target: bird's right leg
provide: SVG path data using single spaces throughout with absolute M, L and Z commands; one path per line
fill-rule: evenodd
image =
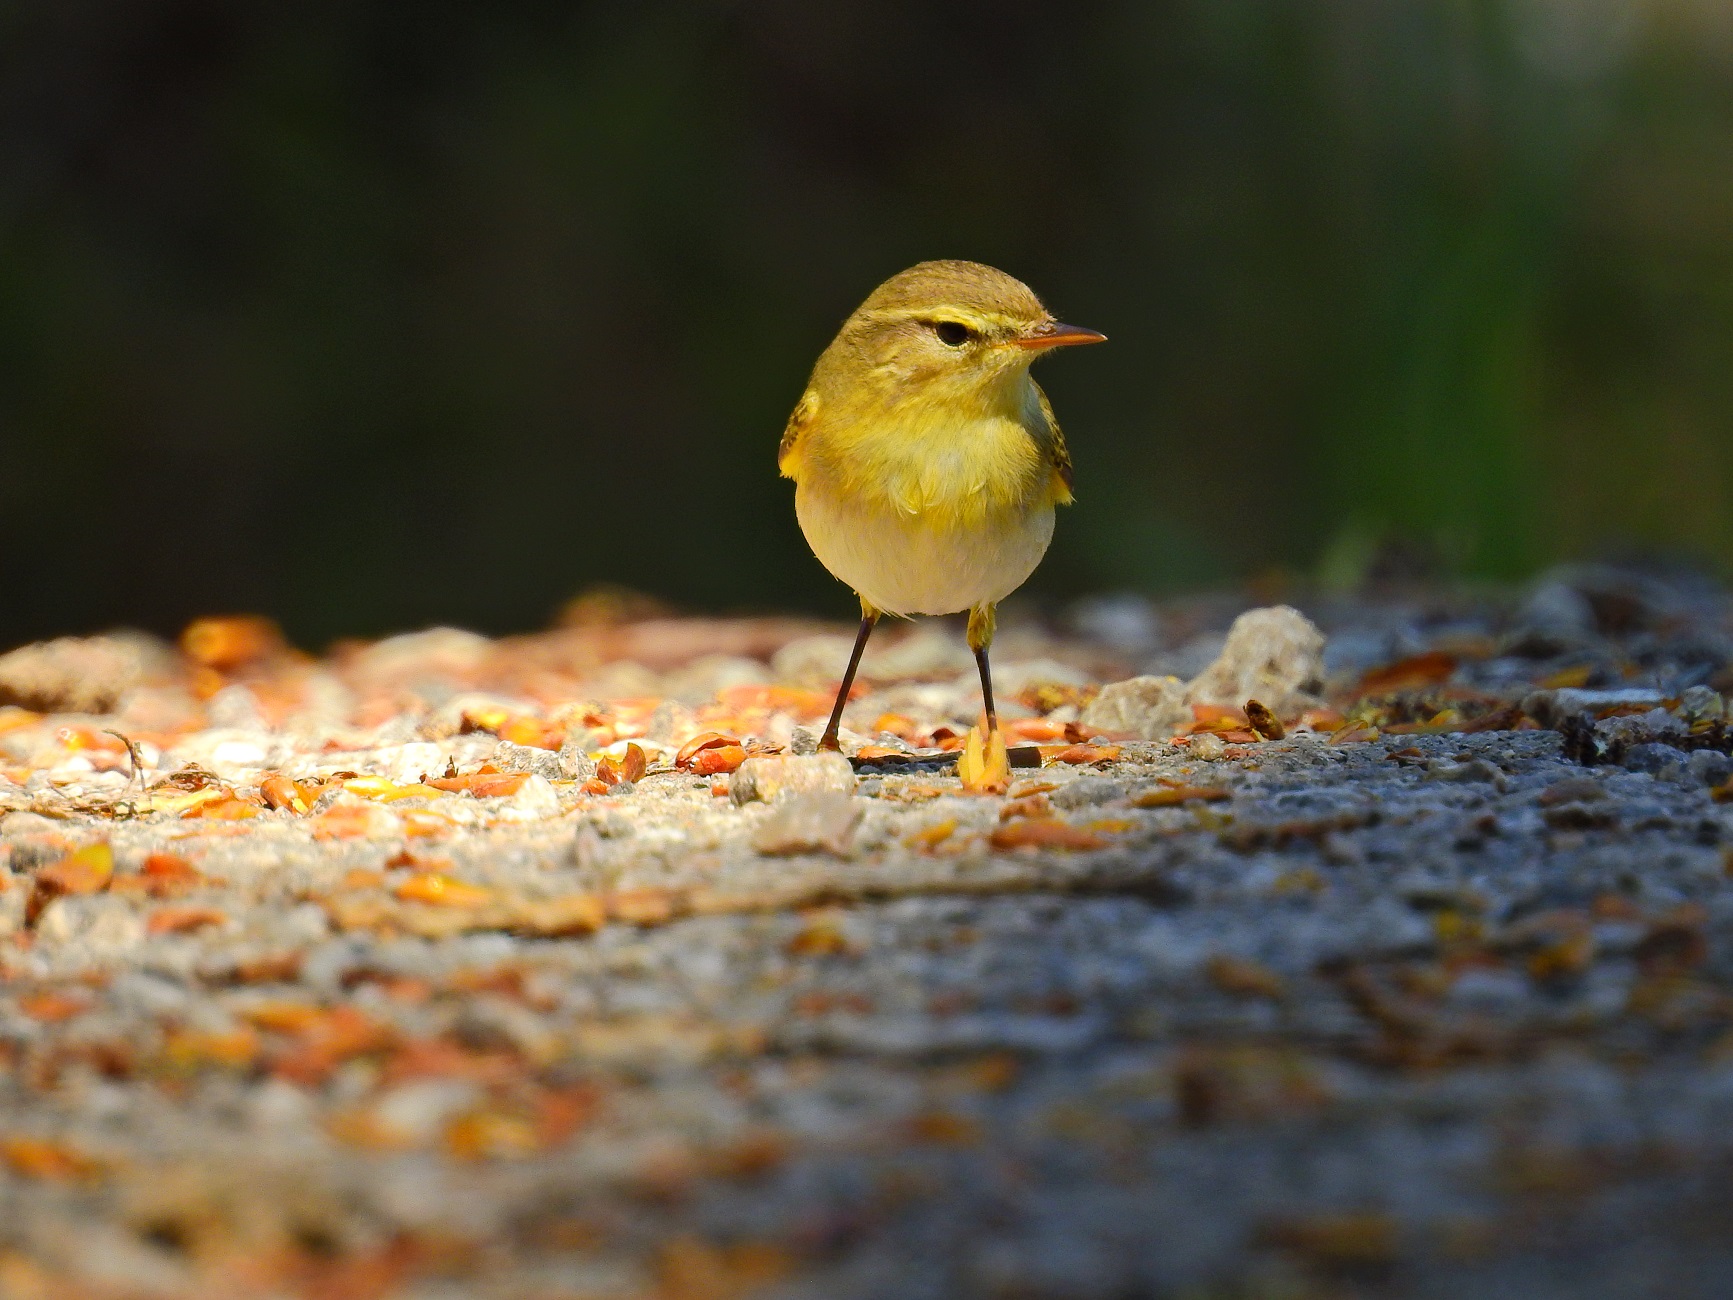
M 849 696 L 858 667 L 869 638 L 880 616 L 880 612 L 861 599 L 862 619 L 855 643 L 828 723 L 818 743 L 818 750 L 840 751 L 838 733 L 843 712 Z

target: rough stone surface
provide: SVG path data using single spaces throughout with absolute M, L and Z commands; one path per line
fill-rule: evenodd
M 1206 728 L 1160 742 L 1078 747 L 1065 737 L 1079 694 L 1053 687 L 1045 715 L 1007 718 L 1045 757 L 1002 798 L 968 798 L 948 773 L 883 769 L 857 784 L 843 761 L 767 754 L 824 720 L 823 692 L 717 663 L 713 699 L 643 632 L 626 639 L 634 670 L 559 681 L 575 632 L 477 646 L 445 635 L 375 656 L 369 680 L 326 663 L 355 701 L 336 719 L 295 662 L 227 685 L 256 699 L 263 729 L 219 729 L 188 677 L 134 689 L 114 716 L 0 714 L 0 1295 L 78 1300 L 232 1297 L 898 1300 L 1378 1300 L 1703 1298 L 1733 1295 L 1733 798 L 1724 692 L 1733 686 L 1733 603 L 1720 589 L 1595 572 L 1549 575 L 1545 605 L 1583 607 L 1541 641 L 1533 602 L 1445 592 L 1304 602 L 1331 640 L 1326 714 L 1274 741 L 1228 740 Z M 1076 665 L 1098 684 L 1221 635 L 1238 610 L 1229 595 L 1168 603 L 1109 644 L 1021 628 L 1026 663 Z M 961 675 L 874 684 L 848 707 L 853 726 L 931 754 L 980 704 Z M 647 764 L 629 788 L 497 769 L 501 742 L 488 726 L 616 764 L 639 745 Z M 755 798 L 735 804 L 726 774 L 677 763 L 687 724 L 738 738 Z M 690 694 L 648 736 L 659 701 L 599 694 L 609 680 L 641 690 L 648 665 Z M 1577 698 L 1543 727 L 1523 702 L 1558 689 L 1648 691 L 1643 699 Z M 1426 655 L 1413 685 L 1362 695 L 1361 675 Z M 263 802 L 274 776 L 308 783 L 309 811 Z M 805 790 L 775 773 L 827 772 Z
M 145 677 L 153 647 L 142 637 L 68 637 L 25 646 L 0 656 L 0 704 L 12 704 L 39 711 L 83 713 L 101 713 L 111 709 Z
M 773 802 L 799 794 L 825 792 L 848 794 L 855 790 L 856 779 L 853 769 L 846 758 L 836 753 L 770 755 L 749 758 L 734 772 L 729 791 L 735 804 L 744 804 L 754 801 Z
M 1187 686 L 1188 701 L 1238 708 L 1249 699 L 1257 699 L 1280 716 L 1308 707 L 1324 680 L 1323 651 L 1326 637 L 1310 619 L 1288 605 L 1249 610 L 1235 619 L 1219 657 Z
M 1105 686 L 1081 713 L 1079 723 L 1085 730 L 1125 735 L 1147 740 L 1167 739 L 1192 719 L 1185 684 L 1171 676 L 1139 676 Z

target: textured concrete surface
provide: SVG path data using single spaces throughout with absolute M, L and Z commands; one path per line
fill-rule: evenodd
M 272 645 L 219 665 L 199 640 L 133 649 L 122 686 L 61 685 L 111 714 L 57 714 L 51 688 L 0 716 L 0 926 L 6 933 L 0 994 L 0 1294 L 24 1296 L 621 1297 L 1705 1297 L 1733 1294 L 1733 809 L 1724 700 L 1733 636 L 1725 594 L 1699 580 L 1595 570 L 1562 573 L 1506 600 L 1416 594 L 1301 603 L 1329 635 L 1320 679 L 1289 701 L 1283 740 L 1205 702 L 1169 740 L 1073 739 L 1096 684 L 1138 674 L 1206 679 L 1241 600 L 1085 610 L 1070 627 L 1007 634 L 1008 711 L 1048 760 L 1003 798 L 965 797 L 952 774 L 887 769 L 750 800 L 680 749 L 707 729 L 747 749 L 797 748 L 821 701 L 829 635 L 733 633 L 743 654 L 622 658 L 631 628 L 478 645 L 441 634 L 311 663 Z M 945 639 L 918 634 L 891 647 L 849 715 L 854 745 L 932 752 L 978 705 Z M 303 780 L 304 811 L 261 794 L 272 777 Z

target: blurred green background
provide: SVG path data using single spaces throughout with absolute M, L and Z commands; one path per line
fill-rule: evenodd
M 273 612 L 303 643 L 446 620 L 494 631 L 537 626 L 578 588 L 611 579 L 702 609 L 852 607 L 806 551 L 772 460 L 784 419 L 834 327 L 881 278 L 924 257 L 979 258 L 1025 278 L 1066 319 L 1106 331 L 1113 343 L 1042 367 L 1077 460 L 1078 498 L 1032 587 L 1053 596 L 1110 588 L 1168 591 L 1277 570 L 1351 581 L 1383 538 L 1400 537 L 1464 575 L 1511 578 L 1549 560 L 1629 544 L 1733 562 L 1733 7 L 1724 0 L 1038 0 L 391 4 L 376 0 L 61 0 L 0 10 L 0 642 L 129 622 L 171 632 L 197 612 Z

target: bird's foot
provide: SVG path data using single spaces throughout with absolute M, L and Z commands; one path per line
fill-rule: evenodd
M 970 729 L 958 767 L 965 794 L 999 795 L 1007 792 L 1010 785 L 1010 762 L 1003 734 L 995 727 L 984 734 L 979 727 Z

